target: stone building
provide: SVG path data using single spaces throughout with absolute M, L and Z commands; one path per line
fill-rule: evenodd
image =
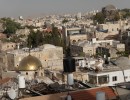
M 87 35 L 85 31 L 82 31 L 85 29 L 78 27 L 71 28 L 63 27 L 62 31 L 62 35 L 64 44 L 66 44 L 67 47 L 69 43 L 74 44 L 74 43 L 79 41 L 86 40 L 87 39 Z
M 29 48 L 25 48 L 9 51 L 6 53 L 2 52 L 1 54 L 0 52 L 0 65 L 4 68 L 2 69 L 12 70 L 16 70 L 19 66 L 19 64 L 22 59 L 30 54 L 35 57 L 36 57 L 41 61 L 42 65 L 43 68 L 47 68 L 53 70 L 53 69 L 57 69 L 59 70 L 63 68 L 63 51 L 62 47 L 58 47 L 53 45 L 47 44 L 44 45 L 38 48 L 36 48 L 29 50 Z
M 17 49 L 17 44 L 12 42 L 4 42 L 0 41 L 0 51 L 1 51 L 14 50 L 16 47 Z
M 71 46 L 71 47 L 72 54 L 76 55 L 74 54 L 79 54 L 79 55 L 83 53 L 85 53 L 87 55 L 95 55 L 96 53 L 96 48 L 99 46 L 97 44 L 93 44 L 92 42 L 87 41 L 83 40 L 85 41 L 81 41 L 76 44 Z

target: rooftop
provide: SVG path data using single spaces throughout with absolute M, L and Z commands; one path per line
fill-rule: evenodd
M 116 96 L 117 96 L 113 88 L 109 87 L 98 87 L 96 88 L 87 89 L 83 90 L 73 91 L 69 93 L 71 96 L 73 100 L 96 100 L 96 93 L 100 91 L 105 92 L 106 96 L 106 99 L 113 100 L 111 99 L 115 99 L 116 100 Z M 67 96 L 68 92 L 63 93 L 55 94 L 41 96 L 35 97 L 25 98 L 20 100 L 37 100 L 35 99 L 40 100 L 44 100 L 42 99 L 47 100 L 53 100 L 51 99 L 56 100 L 61 100 L 61 97 L 63 97 Z

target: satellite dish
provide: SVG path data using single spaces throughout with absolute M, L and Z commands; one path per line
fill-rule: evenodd
M 11 98 L 9 99 L 13 99 L 12 100 L 16 98 L 17 94 L 16 96 L 16 91 L 12 88 L 7 92 L 9 97 Z

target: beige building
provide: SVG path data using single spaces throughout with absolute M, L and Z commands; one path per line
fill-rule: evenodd
M 42 63 L 42 67 L 52 69 L 62 69 L 63 67 L 63 49 L 62 47 L 58 47 L 53 45 L 47 44 L 44 45 L 38 48 L 31 49 L 30 52 L 31 55 L 38 58 L 41 62 Z M 2 52 L 1 54 L 0 52 L 0 64 L 5 70 L 5 68 L 9 70 L 14 70 L 18 68 L 19 66 L 20 61 L 25 57 L 29 55 L 29 48 L 24 48 L 20 49 L 9 51 L 6 53 Z
M 72 35 L 70 36 L 70 40 L 71 44 L 73 44 L 80 41 L 85 40 L 87 39 L 87 35 L 85 34 L 79 34 L 77 35 Z
M 12 42 L 4 42 L 0 41 L 0 51 L 1 51 L 14 50 L 16 47 L 17 49 L 17 44 Z
M 86 54 L 91 55 L 95 55 L 96 53 L 96 48 L 99 46 L 96 44 L 94 44 L 88 41 L 84 41 L 86 40 L 82 41 L 81 41 L 76 44 L 71 46 L 71 50 L 74 55 L 77 54 L 85 53 Z
M 72 44 L 74 44 L 74 43 L 79 41 L 86 40 L 87 39 L 87 35 L 83 28 L 77 27 L 71 28 L 63 27 L 62 31 L 63 39 L 64 43 L 68 46 L 69 42 Z

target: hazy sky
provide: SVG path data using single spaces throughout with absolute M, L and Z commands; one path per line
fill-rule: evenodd
M 130 8 L 130 0 L 0 0 L 0 17 L 8 16 L 9 17 L 14 17 L 22 15 L 23 17 L 34 16 L 41 16 L 45 14 L 51 14 L 68 13 L 72 13 L 85 12 L 93 10 L 99 10 L 103 7 L 109 4 L 113 4 L 114 5 L 118 8 Z

